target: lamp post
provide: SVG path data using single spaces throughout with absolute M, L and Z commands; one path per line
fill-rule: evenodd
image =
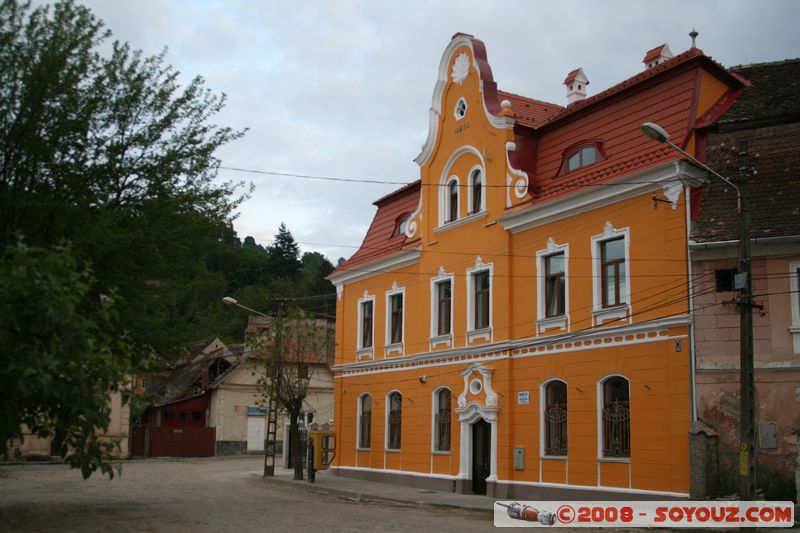
M 756 488 L 755 431 L 755 395 L 754 372 L 753 327 L 752 313 L 754 305 L 752 293 L 750 228 L 749 185 L 746 174 L 738 186 L 670 141 L 668 133 L 658 124 L 647 122 L 640 125 L 640 130 L 651 139 L 666 144 L 683 155 L 692 162 L 735 189 L 737 196 L 737 210 L 739 217 L 739 238 L 740 254 L 738 283 L 743 276 L 738 303 L 740 313 L 740 437 L 739 460 L 739 500 L 754 500 Z
M 280 394 L 279 390 L 281 382 L 282 362 L 282 332 L 281 313 L 279 312 L 273 323 L 274 345 L 274 351 L 273 356 L 267 363 L 265 371 L 272 381 L 273 385 L 270 389 L 269 402 L 267 413 L 267 435 L 265 446 L 264 477 L 274 477 L 275 465 L 278 400 Z M 271 319 L 273 318 L 268 315 L 238 303 L 234 298 L 226 296 L 222 299 L 225 304 L 237 306 L 257 315 Z

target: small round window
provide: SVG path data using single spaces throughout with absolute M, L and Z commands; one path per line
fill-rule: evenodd
M 467 110 L 467 104 L 465 98 L 460 98 L 457 103 L 455 108 L 454 115 L 457 120 L 463 119 L 466 114 Z
M 479 379 L 475 379 L 470 382 L 469 389 L 472 394 L 476 395 L 480 393 L 482 389 L 482 384 L 480 380 Z

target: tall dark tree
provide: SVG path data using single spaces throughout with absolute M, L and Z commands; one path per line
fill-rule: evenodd
M 284 223 L 281 223 L 273 243 L 268 247 L 268 251 L 270 258 L 270 268 L 273 276 L 286 278 L 292 280 L 296 280 L 300 270 L 301 263 L 300 258 L 299 247 L 291 233 Z

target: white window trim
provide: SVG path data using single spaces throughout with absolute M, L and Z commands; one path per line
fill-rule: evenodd
M 550 378 L 541 383 L 539 393 L 539 415 L 540 441 L 539 449 L 540 455 L 540 459 L 546 459 L 565 460 L 569 456 L 563 456 L 545 455 L 545 420 L 544 415 L 546 408 L 546 389 L 549 384 L 557 381 L 564 383 L 567 388 L 567 405 L 568 417 L 569 415 L 569 395 L 567 382 L 563 379 L 556 377 Z M 569 444 L 569 423 L 567 423 L 567 429 L 568 433 L 567 438 Z
M 402 422 L 403 400 L 403 396 L 398 389 L 392 389 L 386 394 L 384 402 L 385 404 L 385 413 L 384 436 L 384 452 L 399 452 L 402 448 Z M 399 393 L 401 400 L 401 448 L 389 448 L 389 418 L 391 406 L 390 403 L 390 396 L 394 393 Z
M 360 446 L 361 440 L 361 421 L 363 405 L 362 404 L 363 398 L 369 396 L 371 399 L 371 395 L 367 392 L 364 392 L 358 396 L 357 401 L 357 409 L 356 432 L 356 450 L 371 450 L 371 438 L 370 441 L 370 447 L 365 448 Z M 374 401 L 372 401 L 372 413 L 374 413 Z M 371 423 L 370 427 L 372 427 L 372 414 L 371 417 Z
M 391 289 L 386 291 L 385 302 L 386 309 L 385 334 L 384 357 L 391 355 L 403 355 L 404 351 L 405 334 L 406 316 L 405 318 L 406 306 L 405 287 L 399 287 L 395 281 Z M 396 343 L 391 343 L 391 321 L 392 317 L 391 298 L 396 295 L 401 295 L 403 304 L 401 322 L 401 341 Z
M 596 395 L 597 411 L 597 456 L 599 462 L 607 462 L 630 463 L 630 457 L 626 458 L 607 457 L 603 456 L 603 436 L 602 411 L 605 399 L 603 390 L 605 382 L 612 378 L 617 377 L 623 378 L 628 382 L 629 392 L 629 408 L 632 413 L 633 402 L 632 387 L 630 378 L 622 374 L 616 373 L 604 375 L 597 383 L 597 391 Z
M 493 322 L 494 315 L 493 308 L 493 300 L 494 296 L 493 283 L 493 263 L 483 263 L 482 259 L 478 255 L 474 267 L 467 269 L 466 273 L 467 291 L 467 330 L 466 335 L 468 344 L 480 339 L 484 339 L 488 342 L 492 342 Z M 475 275 L 485 271 L 489 271 L 489 324 L 487 328 L 475 329 L 474 302 L 474 281 Z
M 557 245 L 551 236 L 545 249 L 536 252 L 537 282 L 537 309 L 536 334 L 538 335 L 548 330 L 557 328 L 562 331 L 570 332 L 569 297 L 569 244 Z M 546 267 L 545 262 L 546 258 L 560 253 L 564 253 L 564 276 L 565 280 L 564 309 L 564 315 L 553 317 L 546 317 Z
M 438 275 L 430 280 L 430 293 L 431 311 L 430 334 L 429 341 L 431 350 L 440 345 L 445 345 L 447 348 L 452 346 L 454 320 L 453 303 L 455 288 L 454 273 L 445 273 L 443 266 L 439 270 Z M 451 290 L 450 313 L 450 326 L 448 334 L 442 335 L 438 335 L 438 284 L 446 281 L 450 281 Z
M 458 121 L 466 117 L 466 115 L 469 109 L 468 103 L 464 97 L 460 97 L 457 101 L 453 111 L 454 118 Z M 461 116 L 459 116 L 458 111 L 459 104 L 463 102 L 464 104 L 464 114 Z
M 438 217 L 439 226 L 441 227 L 453 224 L 460 220 L 461 193 L 461 187 L 459 179 L 457 175 L 452 175 L 444 181 L 444 186 L 440 187 Z M 455 181 L 457 185 L 458 197 L 456 215 L 453 220 L 449 220 L 449 194 L 450 184 Z
M 431 428 L 431 453 L 435 455 L 449 455 L 452 453 L 453 445 L 453 437 L 452 439 L 453 425 L 452 421 L 453 405 L 452 391 L 449 387 L 442 385 L 435 388 L 432 393 Z M 450 450 L 436 450 L 436 444 L 437 429 L 436 424 L 436 416 L 439 409 L 438 395 L 443 390 L 448 390 L 451 395 L 451 427 Z
M 630 228 L 614 229 L 610 222 L 606 222 L 603 233 L 591 237 L 592 268 L 593 282 L 593 300 L 592 323 L 593 327 L 600 325 L 610 320 L 617 319 L 614 324 L 631 323 L 632 313 L 632 305 L 630 299 L 632 293 L 630 259 Z M 602 300 L 601 249 L 601 243 L 620 237 L 624 237 L 625 261 L 625 303 L 619 306 L 608 308 L 603 308 Z
M 478 165 L 474 165 L 470 170 L 468 174 L 468 211 L 470 216 L 486 211 L 486 195 L 487 191 L 486 182 L 486 174 L 482 166 Z M 481 176 L 481 187 L 482 191 L 481 198 L 481 205 L 479 211 L 471 211 L 473 203 L 474 186 L 473 185 L 473 177 L 476 172 L 479 172 Z
M 369 294 L 365 290 L 364 296 L 357 301 L 357 349 L 356 351 L 358 359 L 370 357 L 369 358 L 374 356 L 374 347 L 376 343 L 375 334 L 376 309 L 375 302 L 375 296 Z M 363 304 L 367 302 L 372 302 L 372 345 L 368 347 L 362 346 L 363 334 L 362 328 L 363 326 Z
M 797 269 L 800 268 L 800 261 L 793 261 L 789 263 L 789 278 L 791 310 L 792 322 L 789 331 L 791 335 L 794 353 L 800 353 L 800 305 L 798 293 L 800 289 L 800 279 L 798 279 Z

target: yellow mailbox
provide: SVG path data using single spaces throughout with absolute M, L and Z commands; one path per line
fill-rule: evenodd
M 336 435 L 335 431 L 311 431 L 307 434 L 313 443 L 314 449 L 314 466 L 315 470 L 324 470 L 328 468 L 332 462 L 335 456 L 335 451 Z

